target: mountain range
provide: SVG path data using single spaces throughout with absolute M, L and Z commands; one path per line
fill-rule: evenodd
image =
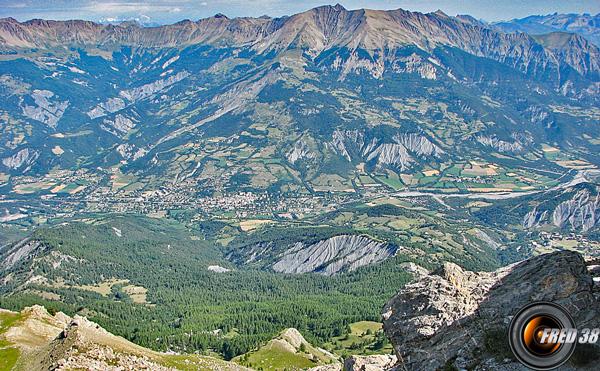
M 587 258 L 600 256 L 598 167 L 600 163 L 600 55 L 593 16 L 552 15 L 489 25 L 468 16 L 451 17 L 440 11 L 427 14 L 406 11 L 348 10 L 339 5 L 319 7 L 290 17 L 228 18 L 221 14 L 195 22 L 187 20 L 171 25 L 144 28 L 134 22 L 103 24 L 90 22 L 0 19 L 0 306 L 16 311 L 37 303 L 89 318 L 116 334 L 153 350 L 200 353 L 252 363 L 263 357 L 262 347 L 287 328 L 297 328 L 311 344 L 340 355 L 362 350 L 361 355 L 389 351 L 382 336 L 365 333 L 386 300 L 411 278 L 401 263 L 413 262 L 431 270 L 448 260 L 472 271 L 491 271 L 535 255 L 558 250 L 577 250 Z
M 597 162 L 595 118 L 600 77 L 600 50 L 577 34 L 554 33 L 538 36 L 498 32 L 438 13 L 423 14 L 404 11 L 346 10 L 339 6 L 322 7 L 286 18 L 227 18 L 221 15 L 195 22 L 185 21 L 169 26 L 142 28 L 129 22 L 114 26 L 82 21 L 59 22 L 36 20 L 20 23 L 10 18 L 0 21 L 0 36 L 4 135 L 1 155 L 3 172 L 13 177 L 5 182 L 4 193 L 19 193 L 20 175 L 46 176 L 52 169 L 74 171 L 102 178 L 115 169 L 140 181 L 137 192 L 155 190 L 166 178 L 189 182 L 216 172 L 222 185 L 240 184 L 257 190 L 273 187 L 309 190 L 357 190 L 351 179 L 363 171 L 374 176 L 375 183 L 424 170 L 438 171 L 479 158 L 495 164 L 511 160 L 522 165 L 552 169 L 591 167 Z M 544 144 L 560 150 L 559 161 L 548 160 Z M 226 169 L 218 164 L 223 161 L 231 164 Z M 278 183 L 288 177 L 287 187 Z M 412 185 L 404 176 L 400 183 Z M 41 187 L 37 193 L 51 193 Z
M 494 23 L 493 25 L 508 32 L 523 32 L 531 34 L 545 34 L 560 31 L 558 32 L 577 33 L 584 37 L 589 41 L 596 45 L 600 45 L 600 14 L 593 15 L 587 14 L 580 15 L 578 14 L 561 14 L 555 13 L 542 16 L 538 15 L 526 17 L 522 19 L 515 19 L 511 21 Z

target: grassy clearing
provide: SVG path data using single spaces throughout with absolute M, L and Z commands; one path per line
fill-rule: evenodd
M 16 186 L 13 191 L 18 194 L 29 194 L 49 189 L 55 186 L 57 184 L 53 182 L 39 182 L 35 183 L 20 184 Z
M 394 229 L 399 230 L 406 230 L 411 228 L 418 223 L 415 219 L 411 219 L 403 216 L 401 216 L 396 219 L 389 222 L 387 225 Z
M 377 179 L 391 187 L 395 189 L 396 190 L 404 188 L 404 185 L 400 179 L 397 173 L 394 172 L 390 170 L 387 171 L 387 176 L 383 177 L 383 176 L 377 178 Z
M 353 334 L 360 334 L 365 333 L 370 330 L 374 333 L 382 328 L 382 324 L 378 322 L 368 321 L 360 321 L 362 322 L 357 322 L 350 325 Z
M 260 370 L 300 370 L 310 368 L 316 366 L 317 362 L 311 360 L 311 356 L 305 353 L 293 353 L 285 346 L 281 342 L 275 341 L 270 341 L 267 345 L 249 353 L 245 356 L 238 357 L 234 361 L 244 366 Z
M 84 290 L 96 292 L 104 296 L 108 296 L 111 292 L 114 285 L 119 284 L 124 284 L 130 281 L 126 279 L 118 279 L 114 278 L 109 280 L 108 280 L 97 285 L 91 285 L 77 286 L 75 287 Z
M 0 311 L 0 371 L 11 370 L 16 363 L 19 356 L 19 351 L 16 347 L 11 347 L 13 344 L 5 339 L 2 335 L 11 327 L 23 319 L 20 313 L 16 313 L 5 311 Z
M 16 363 L 19 356 L 19 349 L 12 347 L 7 347 L 0 350 L 0 371 L 8 371 L 12 369 Z
M 161 218 L 165 218 L 167 214 L 167 210 L 163 210 L 153 213 L 149 213 L 145 216 L 147 216 L 151 218 L 155 218 L 159 219 Z
M 9 328 L 14 325 L 17 321 L 21 321 L 23 319 L 21 314 L 19 313 L 15 313 L 7 311 L 1 311 L 0 314 L 0 335 L 4 334 L 8 328 Z
M 196 371 L 229 370 L 235 370 L 232 366 L 233 364 L 218 359 L 205 357 L 197 355 L 165 355 L 160 359 L 154 360 L 163 366 L 176 368 L 177 370 L 188 371 Z
M 301 337 L 296 337 L 297 331 L 290 329 L 282 331 L 278 336 L 263 345 L 245 354 L 234 358 L 233 361 L 241 365 L 258 370 L 273 370 L 282 371 L 301 370 L 333 362 L 337 357 L 327 354 L 321 350 L 316 348 L 307 342 Z
M 263 225 L 272 223 L 272 221 L 268 220 L 246 220 L 240 222 L 240 227 L 243 231 L 247 231 L 258 228 L 259 227 Z
M 130 285 L 128 285 L 123 287 L 123 291 L 127 293 L 135 303 L 147 304 L 147 291 L 148 291 L 145 287 Z
M 333 338 L 332 342 L 325 344 L 325 348 L 331 350 L 336 354 L 346 357 L 350 355 L 363 355 L 388 354 L 392 352 L 392 347 L 383 335 L 381 323 L 370 321 L 363 321 L 350 324 L 350 333 L 342 336 Z

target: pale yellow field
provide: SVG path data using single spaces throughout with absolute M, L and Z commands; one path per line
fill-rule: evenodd
M 50 192 L 54 193 L 58 193 L 59 192 L 68 185 L 66 184 L 61 184 L 53 188 Z
M 147 291 L 149 291 L 145 288 L 140 286 L 129 285 L 124 287 L 123 286 L 123 291 L 127 293 L 135 303 L 148 303 L 147 300 Z
M 96 292 L 104 296 L 106 296 L 111 293 L 112 286 L 118 284 L 122 284 L 130 282 L 126 279 L 116 279 L 114 278 L 103 282 L 98 285 L 92 285 L 74 286 L 77 288 L 84 290 Z
M 63 154 L 64 152 L 64 151 L 60 146 L 56 145 L 52 150 L 52 151 L 54 154 L 59 156 Z
M 248 231 L 259 227 L 263 225 L 271 223 L 273 221 L 267 220 L 246 220 L 240 222 L 240 228 L 244 231 Z

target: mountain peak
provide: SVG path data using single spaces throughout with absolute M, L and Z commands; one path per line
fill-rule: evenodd
M 132 28 L 130 27 L 137 28 L 141 28 L 141 26 L 135 22 L 133 21 L 124 21 L 119 24 L 118 23 L 118 27 L 127 28 Z
M 337 11 L 341 11 L 346 10 L 341 4 L 338 3 L 332 8 Z
M 433 14 L 440 17 L 451 18 L 440 9 L 438 9 L 438 10 L 432 13 Z
M 0 19 L 0 22 L 13 23 L 20 23 L 17 20 L 11 17 L 6 17 L 8 18 L 4 18 Z
M 549 33 L 540 35 L 531 35 L 534 39 L 546 48 L 552 50 L 559 50 L 570 45 L 574 43 L 578 44 L 583 47 L 588 48 L 590 46 L 586 39 L 579 35 L 575 33 L 568 32 L 562 31 L 557 31 Z

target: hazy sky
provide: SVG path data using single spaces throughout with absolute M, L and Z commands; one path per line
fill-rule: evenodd
M 249 16 L 254 17 L 265 15 L 276 17 L 298 13 L 320 5 L 340 3 L 347 9 L 369 8 L 374 9 L 394 9 L 401 8 L 412 11 L 431 12 L 440 9 L 449 15 L 466 14 L 489 21 L 509 20 L 535 14 L 566 13 L 585 13 L 596 14 L 600 13 L 600 1 L 596 0 L 411 0 L 407 1 L 379 0 L 366 1 L 356 0 L 342 0 L 330 2 L 322 0 L 295 1 L 291 0 L 0 0 L 0 18 L 11 17 L 21 21 L 37 18 L 60 20 L 75 19 L 82 19 L 95 21 L 111 19 L 125 20 L 130 19 L 139 19 L 152 22 L 173 23 L 185 19 L 196 20 L 221 13 L 231 17 Z

